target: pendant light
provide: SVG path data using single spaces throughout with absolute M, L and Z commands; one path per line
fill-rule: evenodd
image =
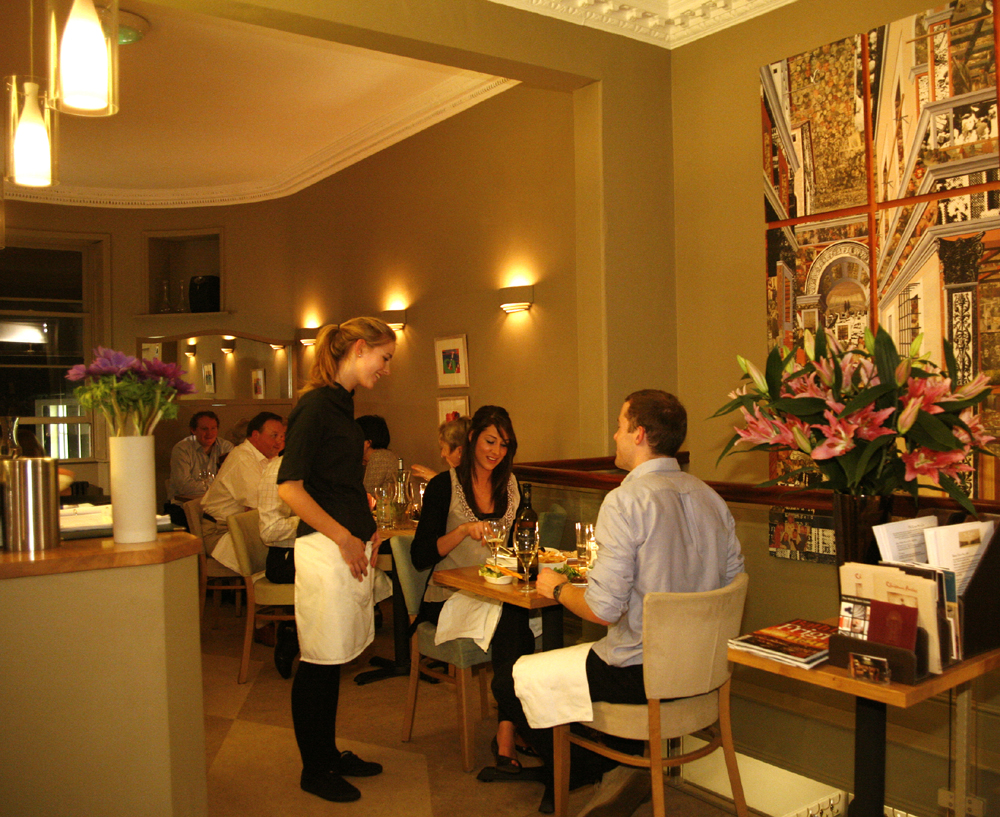
M 49 22 L 49 69 L 50 83 L 57 108 L 64 113 L 85 116 L 109 116 L 118 112 L 118 39 L 119 15 L 118 0 L 47 0 L 47 18 Z
M 15 76 L 6 77 L 5 86 L 7 132 L 5 142 L 5 179 L 15 185 L 30 187 L 47 187 L 57 183 L 57 113 L 51 108 L 44 81 L 35 76 Z M 34 6 L 31 2 L 29 19 L 30 61 L 32 72 L 34 68 Z

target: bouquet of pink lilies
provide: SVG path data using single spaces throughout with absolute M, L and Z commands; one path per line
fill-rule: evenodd
M 974 513 L 960 482 L 960 473 L 973 471 L 971 452 L 992 453 L 985 448 L 994 438 L 986 433 L 974 408 L 990 394 L 989 378 L 982 374 L 958 386 L 957 367 L 951 343 L 944 341 L 945 373 L 921 352 L 922 334 L 902 357 L 888 333 L 879 328 L 876 334 L 867 329 L 864 348 L 844 349 L 827 330 L 814 335 L 807 331 L 795 348 L 775 347 L 770 352 L 763 372 L 743 357 L 737 357 L 747 383 L 729 395 L 731 399 L 715 417 L 740 409 L 745 423 L 728 442 L 719 460 L 742 442 L 751 446 L 737 450 L 795 450 L 811 458 L 810 465 L 765 484 L 772 484 L 816 467 L 823 478 L 819 486 L 850 495 L 887 495 L 903 488 L 916 498 L 922 477 Z

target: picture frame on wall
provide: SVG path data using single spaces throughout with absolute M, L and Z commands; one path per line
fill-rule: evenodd
M 436 338 L 434 344 L 435 363 L 439 388 L 455 388 L 468 387 L 469 383 L 468 358 L 466 334 Z
M 162 360 L 162 343 L 160 342 L 141 343 L 141 357 L 144 359 L 155 359 Z
M 437 399 L 438 407 L 438 421 L 439 425 L 462 416 L 468 416 L 470 412 L 469 396 L 457 397 L 443 397 Z
M 214 363 L 206 363 L 202 365 L 203 385 L 202 391 L 207 394 L 214 394 L 216 390 L 215 387 L 215 370 Z
M 265 369 L 261 368 L 252 370 L 251 375 L 252 394 L 254 399 L 265 399 Z

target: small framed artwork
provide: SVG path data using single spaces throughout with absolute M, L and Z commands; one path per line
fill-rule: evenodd
M 215 378 L 214 363 L 207 363 L 202 365 L 203 383 L 203 392 L 207 394 L 214 394 L 216 390 L 215 387 Z
M 469 383 L 467 347 L 465 334 L 456 336 L 435 338 L 435 362 L 437 373 L 437 380 L 439 388 L 449 388 L 468 387 Z
M 439 425 L 462 416 L 468 416 L 470 412 L 469 399 L 468 395 L 460 397 L 456 397 L 438 398 L 438 419 Z
M 265 369 L 253 369 L 251 373 L 252 389 L 252 394 L 254 399 L 264 399 L 265 395 Z
M 157 359 L 162 360 L 162 342 L 153 342 L 151 343 L 141 343 L 141 357 L 144 359 Z

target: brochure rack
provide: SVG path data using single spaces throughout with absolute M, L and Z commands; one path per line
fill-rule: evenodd
M 979 563 L 963 594 L 959 595 L 959 616 L 964 660 L 1000 647 L 1000 571 L 1000 527 L 998 527 L 983 553 Z M 927 652 L 930 647 L 926 630 L 918 629 L 916 650 L 912 651 L 838 634 L 829 638 L 829 664 L 846 669 L 851 653 L 861 654 L 887 659 L 892 681 L 911 685 L 927 677 Z

